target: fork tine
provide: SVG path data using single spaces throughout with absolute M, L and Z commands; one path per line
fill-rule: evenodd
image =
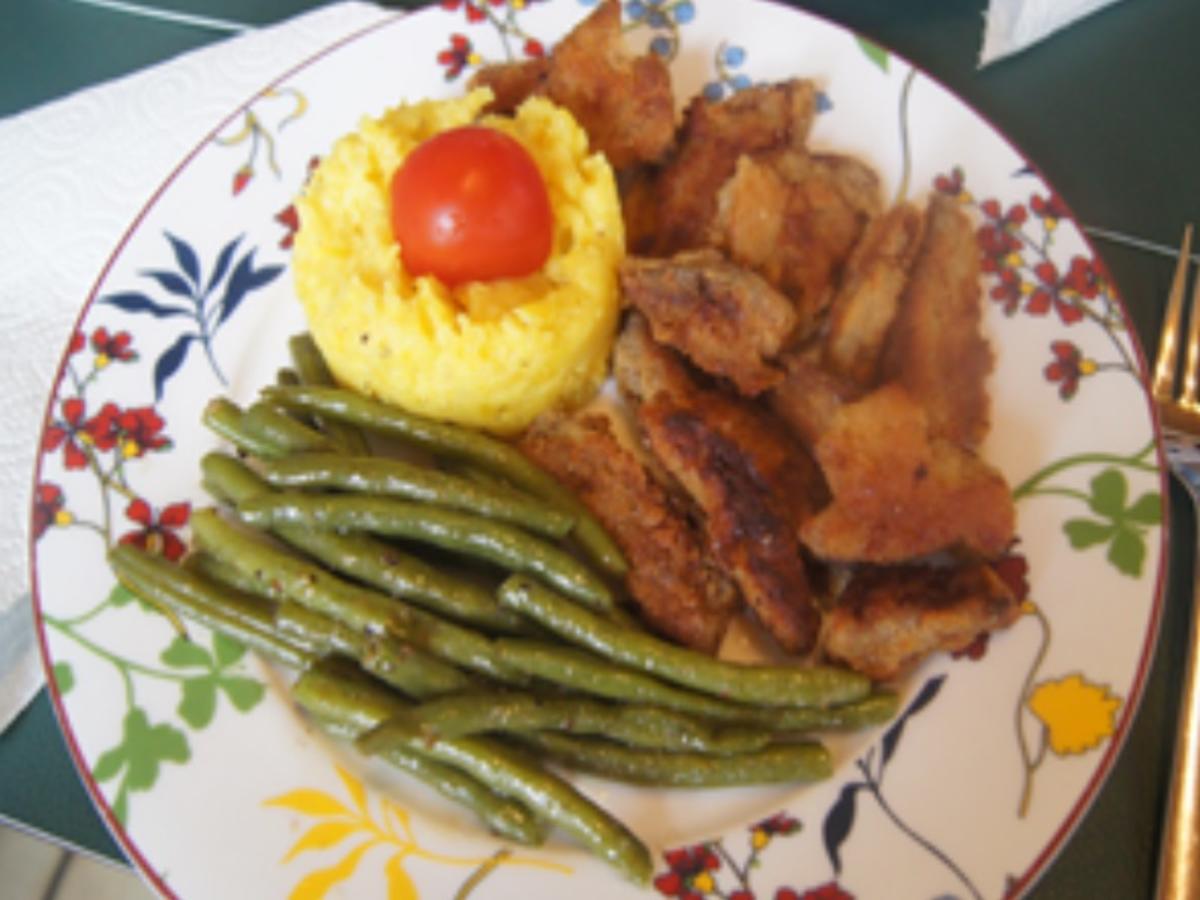
M 1186 278 L 1191 249 L 1192 227 L 1190 223 L 1185 228 L 1180 254 L 1168 299 L 1152 385 L 1152 395 L 1159 400 L 1169 400 L 1173 398 L 1182 302 L 1186 287 Z M 1194 371 L 1193 366 L 1188 369 Z

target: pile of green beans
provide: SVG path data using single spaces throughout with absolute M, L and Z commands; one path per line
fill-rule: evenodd
M 225 633 L 297 673 L 291 696 L 317 726 L 396 766 L 470 809 L 495 834 L 521 844 L 538 845 L 555 826 L 632 880 L 644 884 L 652 874 L 649 851 L 627 828 L 539 760 L 632 783 L 688 787 L 810 781 L 830 775 L 830 755 L 812 736 L 813 730 L 863 728 L 891 718 L 898 699 L 853 672 L 827 667 L 752 666 L 728 663 L 668 643 L 646 632 L 619 603 L 625 563 L 615 544 L 586 509 L 510 445 L 496 438 L 409 414 L 337 387 L 310 336 L 290 340 L 293 364 L 246 409 L 222 397 L 205 407 L 203 422 L 237 451 L 208 453 L 202 461 L 202 482 L 217 504 L 192 513 L 193 550 L 180 566 L 126 544 L 110 552 L 110 563 L 123 584 L 170 613 Z M 409 446 L 413 459 L 371 454 L 386 441 Z

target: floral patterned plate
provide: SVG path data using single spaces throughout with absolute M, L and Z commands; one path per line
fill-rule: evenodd
M 888 727 L 836 741 L 836 777 L 812 788 L 681 792 L 627 789 L 594 779 L 580 782 L 653 845 L 654 883 L 638 889 L 560 839 L 535 851 L 505 847 L 423 789 L 312 733 L 286 700 L 284 676 L 229 641 L 195 629 L 189 642 L 116 583 L 103 560 L 107 546 L 128 541 L 179 558 L 193 504 L 203 503 L 196 462 L 216 441 L 198 424 L 201 405 L 222 391 L 247 401 L 286 360 L 285 338 L 304 327 L 286 270 L 295 217 L 290 202 L 315 159 L 360 118 L 405 99 L 457 94 L 472 70 L 486 61 L 539 55 L 589 10 L 582 0 L 448 0 L 437 7 L 373 27 L 292 71 L 222 123 L 182 165 L 120 243 L 82 315 L 49 403 L 36 479 L 32 557 L 42 644 L 63 729 L 93 797 L 129 854 L 161 892 L 184 897 L 510 897 L 867 898 L 996 897 L 1020 894 L 1063 842 L 1110 768 L 1138 700 L 1156 637 L 1163 555 L 1162 472 L 1139 352 L 1114 290 L 1060 200 L 1012 146 L 939 85 L 883 49 L 810 15 L 755 0 L 630 0 L 624 6 L 629 41 L 671 59 L 678 97 L 727 95 L 755 82 L 799 75 L 815 78 L 823 93 L 813 144 L 858 155 L 877 168 L 890 195 L 921 200 L 938 191 L 955 197 L 977 222 L 988 331 L 997 351 L 993 430 L 985 451 L 1014 485 L 1031 591 L 1020 622 L 958 658 L 932 660 L 905 684 L 902 712 Z

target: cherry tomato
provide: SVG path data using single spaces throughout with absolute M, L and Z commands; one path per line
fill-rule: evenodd
M 414 149 L 394 175 L 391 183 L 392 225 L 406 270 L 415 275 L 433 275 L 448 285 L 528 275 L 540 268 L 550 253 L 553 234 L 553 217 L 544 180 L 532 158 L 520 143 L 496 129 L 468 125 L 437 134 Z

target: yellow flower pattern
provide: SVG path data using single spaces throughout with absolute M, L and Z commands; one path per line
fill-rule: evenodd
M 289 894 L 289 900 L 322 900 L 333 887 L 351 877 L 369 851 L 382 846 L 391 851 L 384 866 L 388 900 L 419 900 L 419 891 L 404 864 L 413 859 L 475 869 L 455 896 L 464 896 L 483 878 L 500 865 L 525 865 L 565 874 L 572 870 L 561 864 L 514 856 L 506 847 L 489 857 L 461 857 L 431 851 L 417 842 L 407 810 L 385 798 L 378 801 L 378 815 L 372 813 L 370 800 L 363 784 L 348 771 L 339 766 L 335 770 L 349 794 L 349 804 L 329 793 L 312 788 L 300 788 L 266 800 L 263 805 L 282 808 L 316 820 L 291 847 L 281 861 L 286 864 L 307 852 L 330 850 L 354 837 L 361 841 L 345 852 L 336 863 L 310 872 L 299 881 Z
M 1051 751 L 1060 756 L 1081 754 L 1098 746 L 1114 733 L 1116 714 L 1123 701 L 1104 686 L 1090 683 L 1077 673 L 1060 679 L 1040 683 L 1032 691 L 1028 700 L 1029 709 L 1044 725 Z
M 1078 756 L 1098 747 L 1113 736 L 1116 730 L 1118 713 L 1125 701 L 1106 686 L 1090 680 L 1082 673 L 1076 672 L 1057 678 L 1038 678 L 1046 659 L 1052 638 L 1050 621 L 1043 609 L 1028 599 L 1022 604 L 1022 612 L 1040 628 L 1041 640 L 1017 703 L 1016 733 L 1024 771 L 1023 785 L 1018 804 L 1018 815 L 1023 818 L 1031 807 L 1035 775 L 1050 754 L 1060 758 Z M 1030 736 L 1026 730 L 1026 719 L 1033 719 L 1040 727 Z

